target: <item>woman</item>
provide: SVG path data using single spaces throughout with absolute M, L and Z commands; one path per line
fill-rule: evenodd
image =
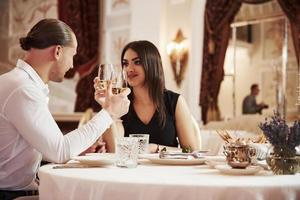
M 194 133 L 194 129 L 192 121 L 192 116 L 184 99 L 182 96 L 165 88 L 165 83 L 161 57 L 158 50 L 155 45 L 148 41 L 134 41 L 126 45 L 123 50 L 121 56 L 122 67 L 127 71 L 128 83 L 132 91 L 129 97 L 131 102 L 129 112 L 121 118 L 111 130 L 116 138 L 116 134 L 121 135 L 128 136 L 135 133 L 149 134 L 149 153 L 157 152 L 165 147 L 168 149 L 178 149 L 178 139 L 181 148 L 191 148 L 191 150 L 195 150 L 199 148 L 199 140 Z M 114 141 L 112 134 L 105 133 L 103 136 L 104 141 L 106 141 L 108 151 L 113 151 Z

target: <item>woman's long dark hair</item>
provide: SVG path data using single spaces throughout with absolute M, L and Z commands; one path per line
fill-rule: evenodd
M 20 44 L 22 48 L 22 49 L 26 51 L 32 49 L 30 48 L 44 49 L 49 47 L 53 45 L 57 45 L 68 46 L 72 44 L 73 40 L 72 34 L 74 34 L 72 30 L 68 25 L 61 21 L 57 19 L 43 19 L 33 26 L 31 30 L 28 33 L 26 37 L 20 38 Z
M 164 96 L 165 84 L 164 75 L 161 58 L 160 54 L 158 50 L 155 45 L 148 41 L 142 40 L 140 41 L 134 41 L 127 44 L 124 48 L 121 55 L 121 64 L 123 60 L 125 52 L 130 49 L 136 52 L 141 62 L 141 64 L 145 72 L 145 83 L 148 87 L 148 92 L 151 99 L 156 107 L 156 109 L 158 112 L 159 121 L 161 122 L 160 126 L 164 127 L 166 122 L 166 110 L 164 102 Z

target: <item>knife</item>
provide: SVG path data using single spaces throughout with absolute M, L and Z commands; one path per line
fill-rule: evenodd
M 59 169 L 74 168 L 95 168 L 96 166 L 85 165 L 73 163 L 68 163 L 70 164 L 58 165 L 54 166 L 53 169 Z

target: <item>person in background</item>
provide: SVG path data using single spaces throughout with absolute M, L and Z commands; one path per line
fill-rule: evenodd
M 103 139 L 106 143 L 108 152 L 114 151 L 114 140 L 113 135 L 117 136 L 129 136 L 129 134 L 149 134 L 149 153 L 157 152 L 165 147 L 169 150 L 178 150 L 178 145 L 182 148 L 187 148 L 192 151 L 198 149 L 200 145 L 200 135 L 195 133 L 191 114 L 183 96 L 165 88 L 165 81 L 161 57 L 158 50 L 155 45 L 148 41 L 134 41 L 127 44 L 122 51 L 121 58 L 122 67 L 126 71 L 128 79 L 128 83 L 132 92 L 129 96 L 131 102 L 129 112 L 120 119 L 122 120 L 114 124 L 110 130 L 115 134 L 108 134 L 109 130 L 103 135 Z M 95 89 L 97 90 L 96 86 L 94 85 Z
M 258 84 L 252 84 L 250 90 L 251 88 L 251 93 L 247 96 L 244 98 L 242 108 L 242 114 L 255 114 L 257 113 L 262 114 L 262 110 L 268 108 L 268 105 L 263 103 L 257 104 L 256 99 L 256 97 L 259 93 L 259 88 Z
M 0 178 L 0 200 L 15 199 L 18 196 L 23 196 L 35 194 L 37 189 L 36 174 L 42 158 L 48 161 L 56 163 L 64 163 L 80 153 L 93 144 L 106 129 L 110 127 L 114 118 L 118 118 L 127 113 L 130 103 L 127 96 L 130 92 L 129 88 L 119 95 L 112 95 L 111 90 L 111 85 L 106 95 L 96 99 L 104 108 L 91 119 L 91 120 L 81 127 L 65 135 L 63 135 L 48 109 L 48 81 L 62 82 L 66 71 L 73 67 L 73 56 L 76 54 L 77 44 L 76 36 L 69 26 L 63 22 L 56 19 L 43 19 L 33 26 L 26 37 L 21 38 L 20 42 L 22 49 L 26 51 L 25 58 L 17 61 L 16 67 L 9 72 L 0 76 Z

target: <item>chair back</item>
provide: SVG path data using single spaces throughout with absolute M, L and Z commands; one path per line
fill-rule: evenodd
M 199 126 L 195 118 L 194 117 L 193 115 L 192 118 L 192 122 L 195 136 L 197 140 L 197 148 L 200 150 L 202 146 L 201 145 L 201 135 Z
M 88 122 L 93 116 L 93 112 L 92 108 L 88 108 L 84 113 L 81 118 L 78 125 L 78 128 L 82 126 Z

